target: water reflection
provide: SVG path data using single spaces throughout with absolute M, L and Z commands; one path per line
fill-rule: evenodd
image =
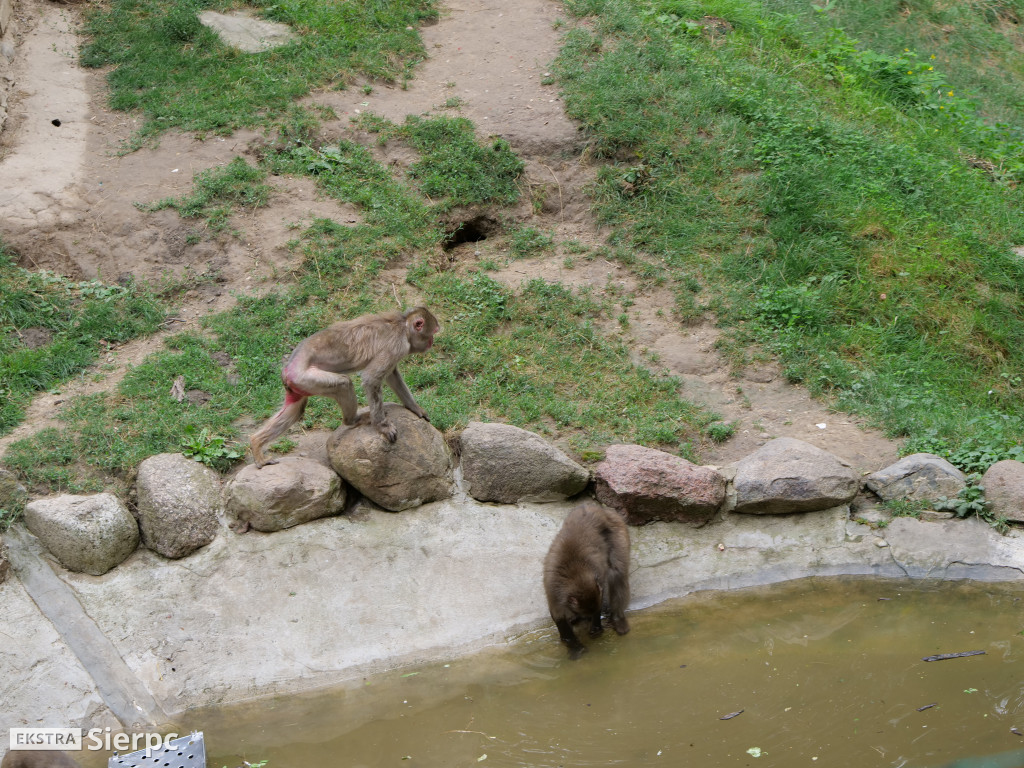
M 397 671 L 331 693 L 270 701 L 226 711 L 191 713 L 182 727 L 204 729 L 212 767 L 268 759 L 268 768 L 322 768 L 388 766 L 702 766 L 942 766 L 958 759 L 1024 749 L 1023 586 L 843 579 L 803 581 L 730 593 L 704 593 L 630 615 L 633 631 L 623 638 L 608 631 L 579 662 L 569 662 L 552 626 L 520 637 L 507 647 L 450 663 Z M 928 663 L 925 655 L 984 649 L 985 655 Z

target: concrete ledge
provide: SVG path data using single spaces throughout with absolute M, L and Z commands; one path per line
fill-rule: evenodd
M 154 719 L 196 708 L 328 686 L 405 664 L 444 659 L 507 642 L 508 637 L 531 629 L 555 633 L 547 614 L 541 579 L 543 557 L 570 504 L 491 505 L 461 498 L 397 514 L 363 508 L 353 515 L 323 519 L 272 534 L 223 532 L 213 543 L 185 560 L 168 560 L 142 548 L 115 570 L 98 577 L 68 572 L 47 560 L 24 530 L 9 539 L 17 577 L 50 585 L 31 594 L 43 611 L 36 610 L 15 578 L 0 588 L 0 612 L 17 618 L 17 639 L 0 658 L 4 697 L 16 721 L 75 726 L 97 708 L 126 719 L 125 702 L 153 701 L 140 709 Z M 977 520 L 928 523 L 899 518 L 879 531 L 849 521 L 846 506 L 821 512 L 768 517 L 731 514 L 700 529 L 666 522 L 631 529 L 633 610 L 703 589 L 733 589 L 810 576 L 852 575 L 1013 581 L 1024 578 L 1024 536 L 1014 530 L 1004 538 Z M 52 616 L 63 641 L 43 615 Z M 99 647 L 102 665 L 89 657 Z M 27 659 L 43 665 L 44 676 Z

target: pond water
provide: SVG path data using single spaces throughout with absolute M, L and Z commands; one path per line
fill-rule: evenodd
M 620 638 L 608 629 L 579 661 L 570 662 L 553 626 L 512 638 L 507 646 L 462 659 L 378 675 L 341 690 L 255 703 L 220 711 L 189 713 L 182 727 L 205 730 L 210 768 L 267 760 L 269 768 L 356 768 L 375 766 L 685 766 L 941 766 L 959 758 L 1024 750 L 1024 586 L 959 582 L 934 583 L 868 579 L 812 579 L 734 592 L 703 593 L 630 614 L 632 633 Z M 924 656 L 977 650 L 985 654 L 925 663 Z M 1023 756 L 999 765 L 1024 766 Z

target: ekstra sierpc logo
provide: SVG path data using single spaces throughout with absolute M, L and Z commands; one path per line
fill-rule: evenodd
M 178 738 L 178 734 L 174 733 L 163 735 L 156 733 L 115 733 L 108 727 L 104 729 L 91 729 L 84 734 L 81 728 L 10 728 L 10 750 L 58 750 L 63 751 L 100 750 L 125 752 L 146 749 L 153 751 L 165 749 L 170 742 Z

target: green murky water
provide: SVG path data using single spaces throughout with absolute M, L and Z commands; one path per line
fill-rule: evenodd
M 552 627 L 516 638 L 506 647 L 457 661 L 377 676 L 358 687 L 191 716 L 185 725 L 205 731 L 210 768 L 267 759 L 269 768 L 336 768 L 440 766 L 755 766 L 940 766 L 956 759 L 1024 749 L 1024 586 L 872 580 L 807 580 L 731 593 L 704 593 L 630 615 L 633 631 L 623 638 L 608 630 L 579 662 L 570 662 Z M 985 655 L 926 663 L 922 656 L 984 649 Z

